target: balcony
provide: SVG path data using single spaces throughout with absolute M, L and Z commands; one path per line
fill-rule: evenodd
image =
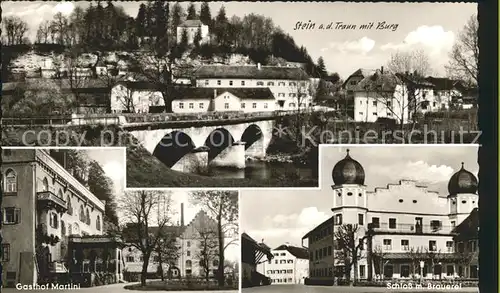
M 58 197 L 53 193 L 50 191 L 43 191 L 41 192 L 37 192 L 37 205 L 39 209 L 54 209 L 59 212 L 65 212 L 67 209 L 67 203 L 62 199 Z
M 454 227 L 450 225 L 449 226 L 437 225 L 427 225 L 407 224 L 403 224 L 389 225 L 389 223 L 379 223 L 377 224 L 373 223 L 374 228 L 374 232 L 380 234 L 380 233 L 408 234 L 421 234 L 430 235 L 434 234 L 438 235 L 442 234 L 449 235 Z

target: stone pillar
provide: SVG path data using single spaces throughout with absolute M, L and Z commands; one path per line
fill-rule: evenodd
M 175 165 L 171 167 L 172 170 L 189 173 L 203 173 L 207 171 L 208 167 L 208 148 L 204 147 L 200 147 L 195 149 L 191 152 L 183 156 Z
M 119 269 L 120 265 L 119 253 L 119 249 L 117 248 L 115 248 L 115 282 L 118 283 L 120 279 L 120 273 Z
M 240 169 L 245 169 L 245 142 L 236 142 L 231 146 L 230 146 L 225 149 L 219 154 L 210 162 L 210 166 L 221 167 L 226 167 Z
M 246 149 L 245 154 L 247 156 L 255 158 L 264 158 L 266 155 L 266 151 L 263 137 L 261 137 L 261 138 L 254 142 Z

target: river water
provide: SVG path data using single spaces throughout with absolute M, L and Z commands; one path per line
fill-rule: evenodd
M 256 161 L 246 161 L 246 169 L 240 169 L 213 167 L 210 169 L 212 177 L 227 178 L 238 178 L 257 179 L 261 180 L 281 178 L 284 176 L 296 176 L 300 175 L 300 178 L 305 179 L 313 179 L 313 173 L 310 167 L 302 165 L 298 165 L 293 163 L 270 162 Z

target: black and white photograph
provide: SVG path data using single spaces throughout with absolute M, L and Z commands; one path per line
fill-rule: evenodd
M 405 292 L 410 289 L 419 292 L 478 292 L 479 215 L 478 208 L 479 197 L 490 196 L 478 193 L 478 145 L 381 145 L 321 146 L 322 187 L 320 191 L 260 191 L 244 190 L 241 195 L 242 267 L 242 292 L 374 292 Z
M 80 289 L 94 292 L 97 286 L 104 292 L 122 292 L 126 289 L 135 290 L 199 291 L 236 292 L 239 285 L 238 191 L 197 190 L 172 192 L 166 191 L 126 191 L 124 182 L 125 148 L 4 148 L 2 168 L 3 195 L 2 208 L 3 221 L 2 238 L 2 282 L 5 292 L 27 291 L 44 292 L 48 290 L 67 292 Z
M 200 2 L 167 3 L 162 1 L 142 2 L 43 2 L 3 1 L 2 5 L 3 27 L 2 107 L 5 145 L 58 145 L 127 146 L 127 188 L 214 187 L 234 188 L 271 187 L 315 188 L 319 187 L 317 158 L 319 143 L 476 143 L 480 133 L 477 126 L 478 62 L 479 57 L 477 3 L 428 3 Z

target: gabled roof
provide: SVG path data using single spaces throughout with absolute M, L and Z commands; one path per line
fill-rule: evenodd
M 435 88 L 435 90 L 447 90 L 458 89 L 463 88 L 461 81 L 449 79 L 450 78 L 444 78 L 434 77 L 428 76 L 430 77 L 425 78 L 425 80 L 433 84 Z
M 176 87 L 172 90 L 173 100 L 190 99 L 212 99 L 221 95 L 228 92 L 239 98 L 244 100 L 247 99 L 270 99 L 274 100 L 274 96 L 269 88 L 209 88 L 187 87 Z
M 147 81 L 120 81 L 115 84 L 120 84 L 125 86 L 126 88 L 134 90 L 150 90 L 161 91 L 166 86 L 161 84 L 156 83 L 152 83 Z
M 334 221 L 334 217 L 333 216 L 326 220 L 322 223 L 311 230 L 305 235 L 301 238 L 304 239 L 310 236 L 310 234 L 314 233 L 314 232 L 324 228 L 325 227 L 330 226 L 328 225 L 333 225 Z
M 396 75 L 391 72 L 383 72 L 377 71 L 370 75 L 363 78 L 356 86 L 354 90 L 357 91 L 374 91 L 387 92 L 391 92 L 395 90 L 396 85 L 401 84 L 401 80 Z
M 479 215 L 478 208 L 474 208 L 466 219 L 465 219 L 458 225 L 452 230 L 452 233 L 456 233 L 457 234 L 454 238 L 461 239 L 477 239 L 479 236 Z
M 123 231 L 123 237 L 126 242 L 132 242 L 137 241 L 136 237 L 138 236 L 134 230 L 137 226 L 137 223 L 127 223 L 127 224 Z M 170 235 L 174 237 L 177 237 L 181 235 L 185 228 L 186 227 L 171 225 L 173 226 L 166 226 L 162 227 L 161 232 L 164 235 Z M 151 226 L 153 227 L 148 227 L 148 232 L 155 235 L 158 233 L 160 228 L 157 226 Z
M 206 65 L 201 67 L 193 74 L 197 78 L 232 78 L 255 79 L 266 79 L 289 80 L 309 80 L 309 75 L 301 68 L 293 67 L 261 66 L 260 70 L 257 66 L 244 65 L 240 66 L 212 65 Z
M 301 259 L 309 259 L 309 254 L 308 249 L 301 247 L 292 246 L 288 245 L 284 244 L 286 245 L 281 245 L 273 250 L 285 250 L 287 251 L 294 256 Z
M 199 20 L 187 20 L 178 26 L 181 27 L 199 27 L 203 25 L 203 23 Z

